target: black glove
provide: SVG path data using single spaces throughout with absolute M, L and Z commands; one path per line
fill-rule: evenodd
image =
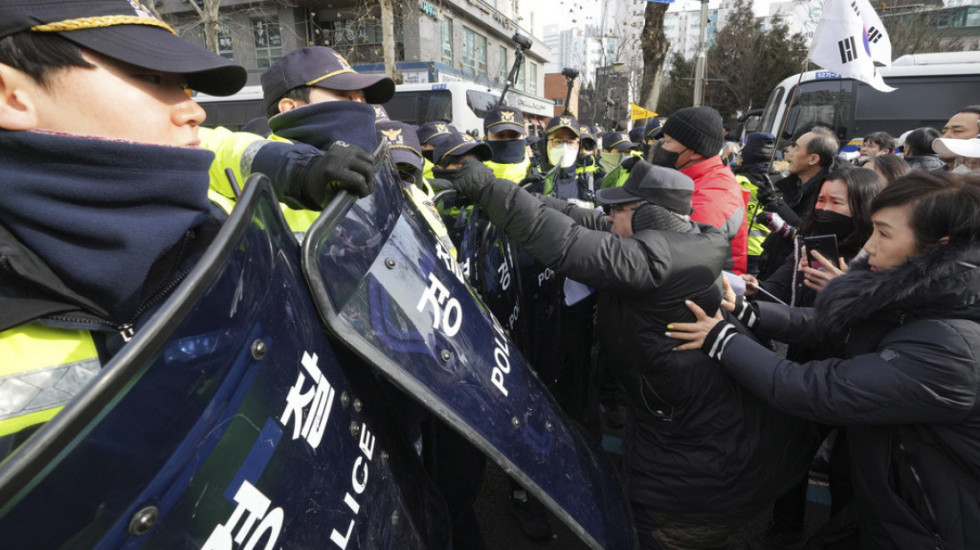
M 765 206 L 770 204 L 779 199 L 779 195 L 771 181 L 768 174 L 759 174 L 755 177 L 748 177 L 757 188 L 757 196 L 759 203 Z
M 449 181 L 452 187 L 464 195 L 475 201 L 479 199 L 480 192 L 496 178 L 491 169 L 475 158 L 466 159 L 460 168 L 453 170 L 433 169 L 433 176 Z
M 641 160 L 639 157 L 633 156 L 632 155 L 627 158 L 621 162 L 620 167 L 621 165 L 625 171 L 630 172 L 636 163 Z
M 325 207 L 339 191 L 347 191 L 359 197 L 367 196 L 373 191 L 375 183 L 374 172 L 374 156 L 357 146 L 341 141 L 337 141 L 331 145 L 323 155 L 314 158 L 298 171 L 296 178 L 290 185 L 291 195 L 305 206 L 312 209 L 319 209 Z

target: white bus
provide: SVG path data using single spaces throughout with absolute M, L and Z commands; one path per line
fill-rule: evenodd
M 853 138 L 859 138 L 875 131 L 884 131 L 896 137 L 908 130 L 926 126 L 941 129 L 952 114 L 962 107 L 980 103 L 980 51 L 905 55 L 895 60 L 891 67 L 879 68 L 886 84 L 897 89 L 887 93 L 878 91 L 862 82 L 843 78 L 831 71 L 811 71 L 804 73 L 781 135 L 779 130 L 800 74 L 789 77 L 776 86 L 769 96 L 758 130 L 777 135 L 784 144 L 818 124 L 833 129 L 842 144 Z

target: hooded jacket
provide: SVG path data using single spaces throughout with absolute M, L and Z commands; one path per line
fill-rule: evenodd
M 980 548 L 980 465 L 980 248 L 976 245 L 942 245 L 891 270 L 872 273 L 864 262 L 833 281 L 819 294 L 814 308 L 793 308 L 759 303 L 757 333 L 792 343 L 821 342 L 833 349 L 837 358 L 798 364 L 783 360 L 746 338 L 735 335 L 722 352 L 722 364 L 737 380 L 781 410 L 819 422 L 845 425 L 851 451 L 851 466 L 863 548 Z
M 677 513 L 723 513 L 753 507 L 763 508 L 796 481 L 788 472 L 799 472 L 808 464 L 809 429 L 806 423 L 774 411 L 726 376 L 715 362 L 696 352 L 671 352 L 677 343 L 665 336 L 667 321 L 694 318 L 683 302 L 689 299 L 715 310 L 721 298 L 720 270 L 730 255 L 728 240 L 716 227 L 692 223 L 689 233 L 643 230 L 626 239 L 609 232 L 609 221 L 603 214 L 548 197 L 537 198 L 504 180 L 496 180 L 482 188 L 477 200 L 493 222 L 537 259 L 564 275 L 597 289 L 597 326 L 605 360 L 628 395 L 630 416 L 626 445 L 628 488 L 631 501 L 646 508 Z

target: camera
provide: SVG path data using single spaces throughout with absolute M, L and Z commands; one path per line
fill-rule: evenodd
M 567 67 L 562 70 L 561 74 L 567 78 L 573 79 L 578 77 L 580 73 L 577 69 Z
M 515 33 L 512 39 L 520 48 L 525 49 L 531 49 L 533 44 L 530 38 L 524 36 L 519 33 Z

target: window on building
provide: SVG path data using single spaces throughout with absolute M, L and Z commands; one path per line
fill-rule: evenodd
M 232 35 L 229 28 L 226 24 L 220 24 L 218 36 L 218 54 L 229 59 L 233 59 L 234 57 L 232 42 Z
M 527 91 L 533 95 L 537 95 L 537 78 L 538 68 L 535 63 L 529 63 L 529 78 Z
M 526 62 L 521 64 L 516 78 L 516 82 L 513 83 L 515 89 L 522 91 L 526 91 L 526 68 L 529 62 Z
M 251 18 L 255 45 L 257 67 L 261 69 L 267 68 L 274 62 L 282 57 L 282 38 L 280 29 L 278 16 L 265 16 L 267 17 Z
M 498 47 L 499 68 L 498 81 L 502 83 L 506 82 L 508 76 L 509 70 L 507 59 L 507 49 L 502 45 Z
M 564 98 L 555 98 L 554 101 L 555 106 L 559 107 L 563 107 L 564 105 Z
M 463 27 L 464 48 L 463 53 L 463 69 L 464 73 L 487 77 L 487 38 L 466 27 Z
M 448 17 L 444 17 L 441 22 L 441 54 L 443 63 L 452 66 L 453 62 L 453 19 Z

